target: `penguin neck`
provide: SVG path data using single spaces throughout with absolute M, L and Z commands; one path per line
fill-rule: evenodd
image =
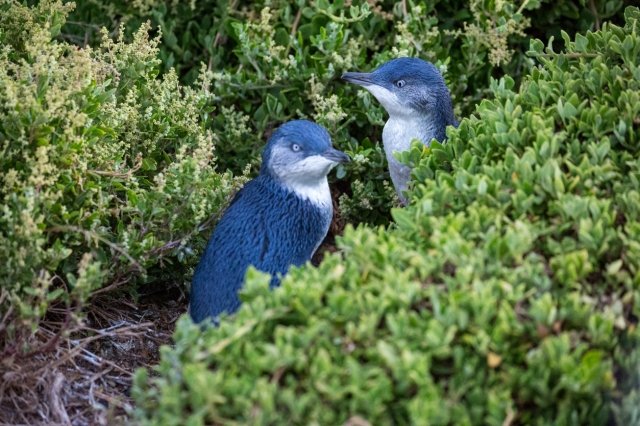
M 302 201 L 307 202 L 314 207 L 323 210 L 332 210 L 333 207 L 331 195 L 327 178 L 302 180 L 284 179 L 279 179 L 268 175 L 268 179 L 272 182 L 275 187 L 284 192 L 294 196 Z
M 290 182 L 284 183 L 285 188 L 286 188 L 301 199 L 309 202 L 315 206 L 322 209 L 331 208 L 332 204 L 331 194 L 329 189 L 328 180 L 325 178 L 318 181 L 302 182 Z

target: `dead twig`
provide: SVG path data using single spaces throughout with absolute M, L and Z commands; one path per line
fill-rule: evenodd
M 57 373 L 54 380 L 53 384 L 50 389 L 49 396 L 50 401 L 50 405 L 54 418 L 56 418 L 58 422 L 67 425 L 72 425 L 68 415 L 67 411 L 61 398 L 61 390 L 63 385 L 65 381 L 65 377 L 61 373 Z

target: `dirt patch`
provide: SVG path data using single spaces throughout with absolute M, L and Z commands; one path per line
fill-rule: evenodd
M 25 354 L 14 354 L 0 360 L 0 424 L 51 425 L 109 425 L 125 423 L 133 404 L 129 396 L 134 371 L 138 368 L 152 366 L 158 362 L 160 345 L 170 344 L 175 322 L 187 309 L 187 298 L 175 285 L 150 294 L 142 294 L 135 302 L 130 295 L 102 296 L 93 300 L 82 321 L 65 310 L 51 310 L 30 342 L 30 347 L 39 348 Z M 58 336 L 56 331 L 62 328 L 69 330 L 66 336 Z

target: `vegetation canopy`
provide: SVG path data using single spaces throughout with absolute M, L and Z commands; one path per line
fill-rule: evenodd
M 627 0 L 419 1 L 262 1 L 162 0 L 126 1 L 0 0 L 0 297 L 0 423 L 113 423 L 112 413 L 142 424 L 276 423 L 284 417 L 303 424 L 385 424 L 640 423 L 640 362 L 638 320 L 640 314 L 639 11 Z M 293 118 L 309 118 L 328 128 L 336 147 L 349 153 L 354 161 L 338 169 L 331 183 L 336 211 L 326 255 L 317 267 L 295 268 L 277 291 L 268 291 L 268 277 L 249 271 L 242 309 L 218 328 L 199 329 L 184 317 L 154 370 L 140 370 L 130 393 L 132 374 L 119 365 L 132 346 L 113 344 L 110 356 L 99 348 L 116 326 L 139 326 L 151 318 L 159 328 L 163 312 L 143 313 L 138 296 L 147 292 L 188 291 L 191 274 L 214 224 L 234 193 L 257 169 L 261 147 L 274 128 Z M 436 64 L 450 87 L 460 128 L 449 128 L 447 144 L 415 145 L 398 158 L 414 167 L 410 207 L 398 210 L 380 141 L 385 112 L 369 93 L 339 80 L 344 71 L 368 71 L 397 56 L 417 56 Z M 119 395 L 93 385 L 118 371 Z M 81 398 L 91 420 L 71 408 Z M 63 375 L 90 365 L 104 370 Z M 176 312 L 186 312 L 184 298 L 177 298 Z M 136 311 L 137 324 L 125 315 L 126 308 Z

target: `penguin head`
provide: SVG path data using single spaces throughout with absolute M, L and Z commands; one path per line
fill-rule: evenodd
M 347 72 L 342 75 L 342 79 L 354 84 L 362 86 L 374 95 L 391 116 L 425 115 L 443 108 L 451 109 L 449 91 L 443 78 L 438 69 L 431 63 L 418 58 L 410 58 L 406 57 L 393 59 L 385 63 L 372 72 L 368 73 L 356 72 Z
M 311 186 L 319 184 L 326 181 L 326 177 L 332 168 L 339 163 L 345 163 L 349 161 L 349 157 L 344 153 L 333 148 L 329 134 L 322 126 L 307 120 L 293 120 L 285 123 L 275 130 L 268 142 L 263 154 L 261 173 L 266 173 L 288 187 Z

